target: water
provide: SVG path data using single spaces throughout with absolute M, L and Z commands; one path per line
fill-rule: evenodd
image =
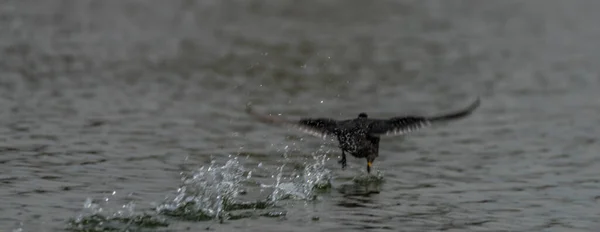
M 375 1 L 234 1 L 33 1 L 13 0 L 0 5 L 0 97 L 0 131 L 0 231 L 10 231 L 439 231 L 594 231 L 600 227 L 599 190 L 600 78 L 599 15 L 600 3 L 593 1 Z M 334 141 L 322 140 L 285 129 L 262 124 L 244 114 L 244 105 L 251 101 L 257 111 L 281 114 L 289 118 L 310 117 L 351 118 L 364 111 L 373 117 L 388 117 L 411 113 L 436 113 L 463 107 L 480 94 L 482 106 L 469 119 L 416 132 L 405 138 L 383 138 L 372 176 L 365 173 L 365 161 L 348 156 L 348 169 L 342 170 L 337 162 L 340 154 Z

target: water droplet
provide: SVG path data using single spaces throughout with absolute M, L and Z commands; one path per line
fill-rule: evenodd
M 324 103 L 323 99 L 322 101 L 321 99 L 320 103 Z
M 88 199 L 87 197 L 84 203 L 84 208 L 91 208 L 93 203 L 91 198 L 88 197 Z

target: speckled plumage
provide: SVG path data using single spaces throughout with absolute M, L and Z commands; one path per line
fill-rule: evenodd
M 370 173 L 372 164 L 378 156 L 380 136 L 390 136 L 403 135 L 430 125 L 434 123 L 449 121 L 466 117 L 472 113 L 480 104 L 480 99 L 478 98 L 473 103 L 464 109 L 454 112 L 431 117 L 421 116 L 403 116 L 386 119 L 370 119 L 366 113 L 360 113 L 357 118 L 344 120 L 338 120 L 327 118 L 306 118 L 298 120 L 289 120 L 268 115 L 262 115 L 254 112 L 249 105 L 245 111 L 261 120 L 265 122 L 290 126 L 300 130 L 311 135 L 323 138 L 330 136 L 335 136 L 339 143 L 339 147 L 342 152 L 342 159 L 338 162 L 342 165 L 342 169 L 346 167 L 346 153 L 358 158 L 367 158 L 367 172 Z

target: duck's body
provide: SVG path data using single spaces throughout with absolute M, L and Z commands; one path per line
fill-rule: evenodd
M 366 113 L 360 113 L 357 118 L 345 120 L 337 120 L 326 118 L 309 118 L 292 121 L 270 116 L 262 115 L 256 113 L 248 106 L 247 112 L 265 122 L 288 125 L 294 127 L 312 135 L 324 138 L 328 136 L 336 136 L 342 153 L 342 159 L 338 162 L 342 165 L 342 169 L 346 167 L 346 153 L 358 158 L 367 158 L 367 172 L 370 172 L 373 161 L 378 157 L 380 137 L 383 136 L 402 135 L 429 125 L 433 123 L 449 121 L 465 117 L 472 113 L 480 104 L 479 98 L 466 109 L 451 113 L 432 117 L 418 116 L 405 116 L 386 119 L 370 119 Z
M 339 121 L 336 128 L 333 133 L 336 136 L 339 143 L 339 147 L 342 152 L 342 157 L 339 162 L 344 169 L 347 163 L 346 160 L 346 153 L 347 153 L 357 158 L 366 158 L 368 163 L 367 170 L 369 173 L 372 162 L 378 156 L 380 137 L 369 134 L 369 128 L 371 124 L 371 120 L 368 119 L 366 114 L 361 113 L 358 118 L 350 120 Z

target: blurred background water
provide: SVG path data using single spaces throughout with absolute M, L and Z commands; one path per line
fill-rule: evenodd
M 518 1 L 324 0 L 173 0 L 169 1 L 5 0 L 0 6 L 0 108 L 0 191 L 0 231 L 11 231 L 413 231 L 596 231 L 600 226 L 600 161 L 598 136 L 600 132 L 600 45 L 600 2 L 545 0 Z M 352 118 L 362 111 L 381 118 L 413 113 L 433 114 L 463 107 L 479 95 L 483 104 L 471 117 L 448 125 L 418 131 L 405 138 L 383 138 L 373 176 L 365 175 L 364 160 L 348 157 L 349 167 L 343 171 L 337 163 L 340 154 L 335 141 L 321 140 L 290 130 L 262 124 L 244 114 L 244 105 L 251 101 L 257 110 L 291 118 L 312 117 Z

